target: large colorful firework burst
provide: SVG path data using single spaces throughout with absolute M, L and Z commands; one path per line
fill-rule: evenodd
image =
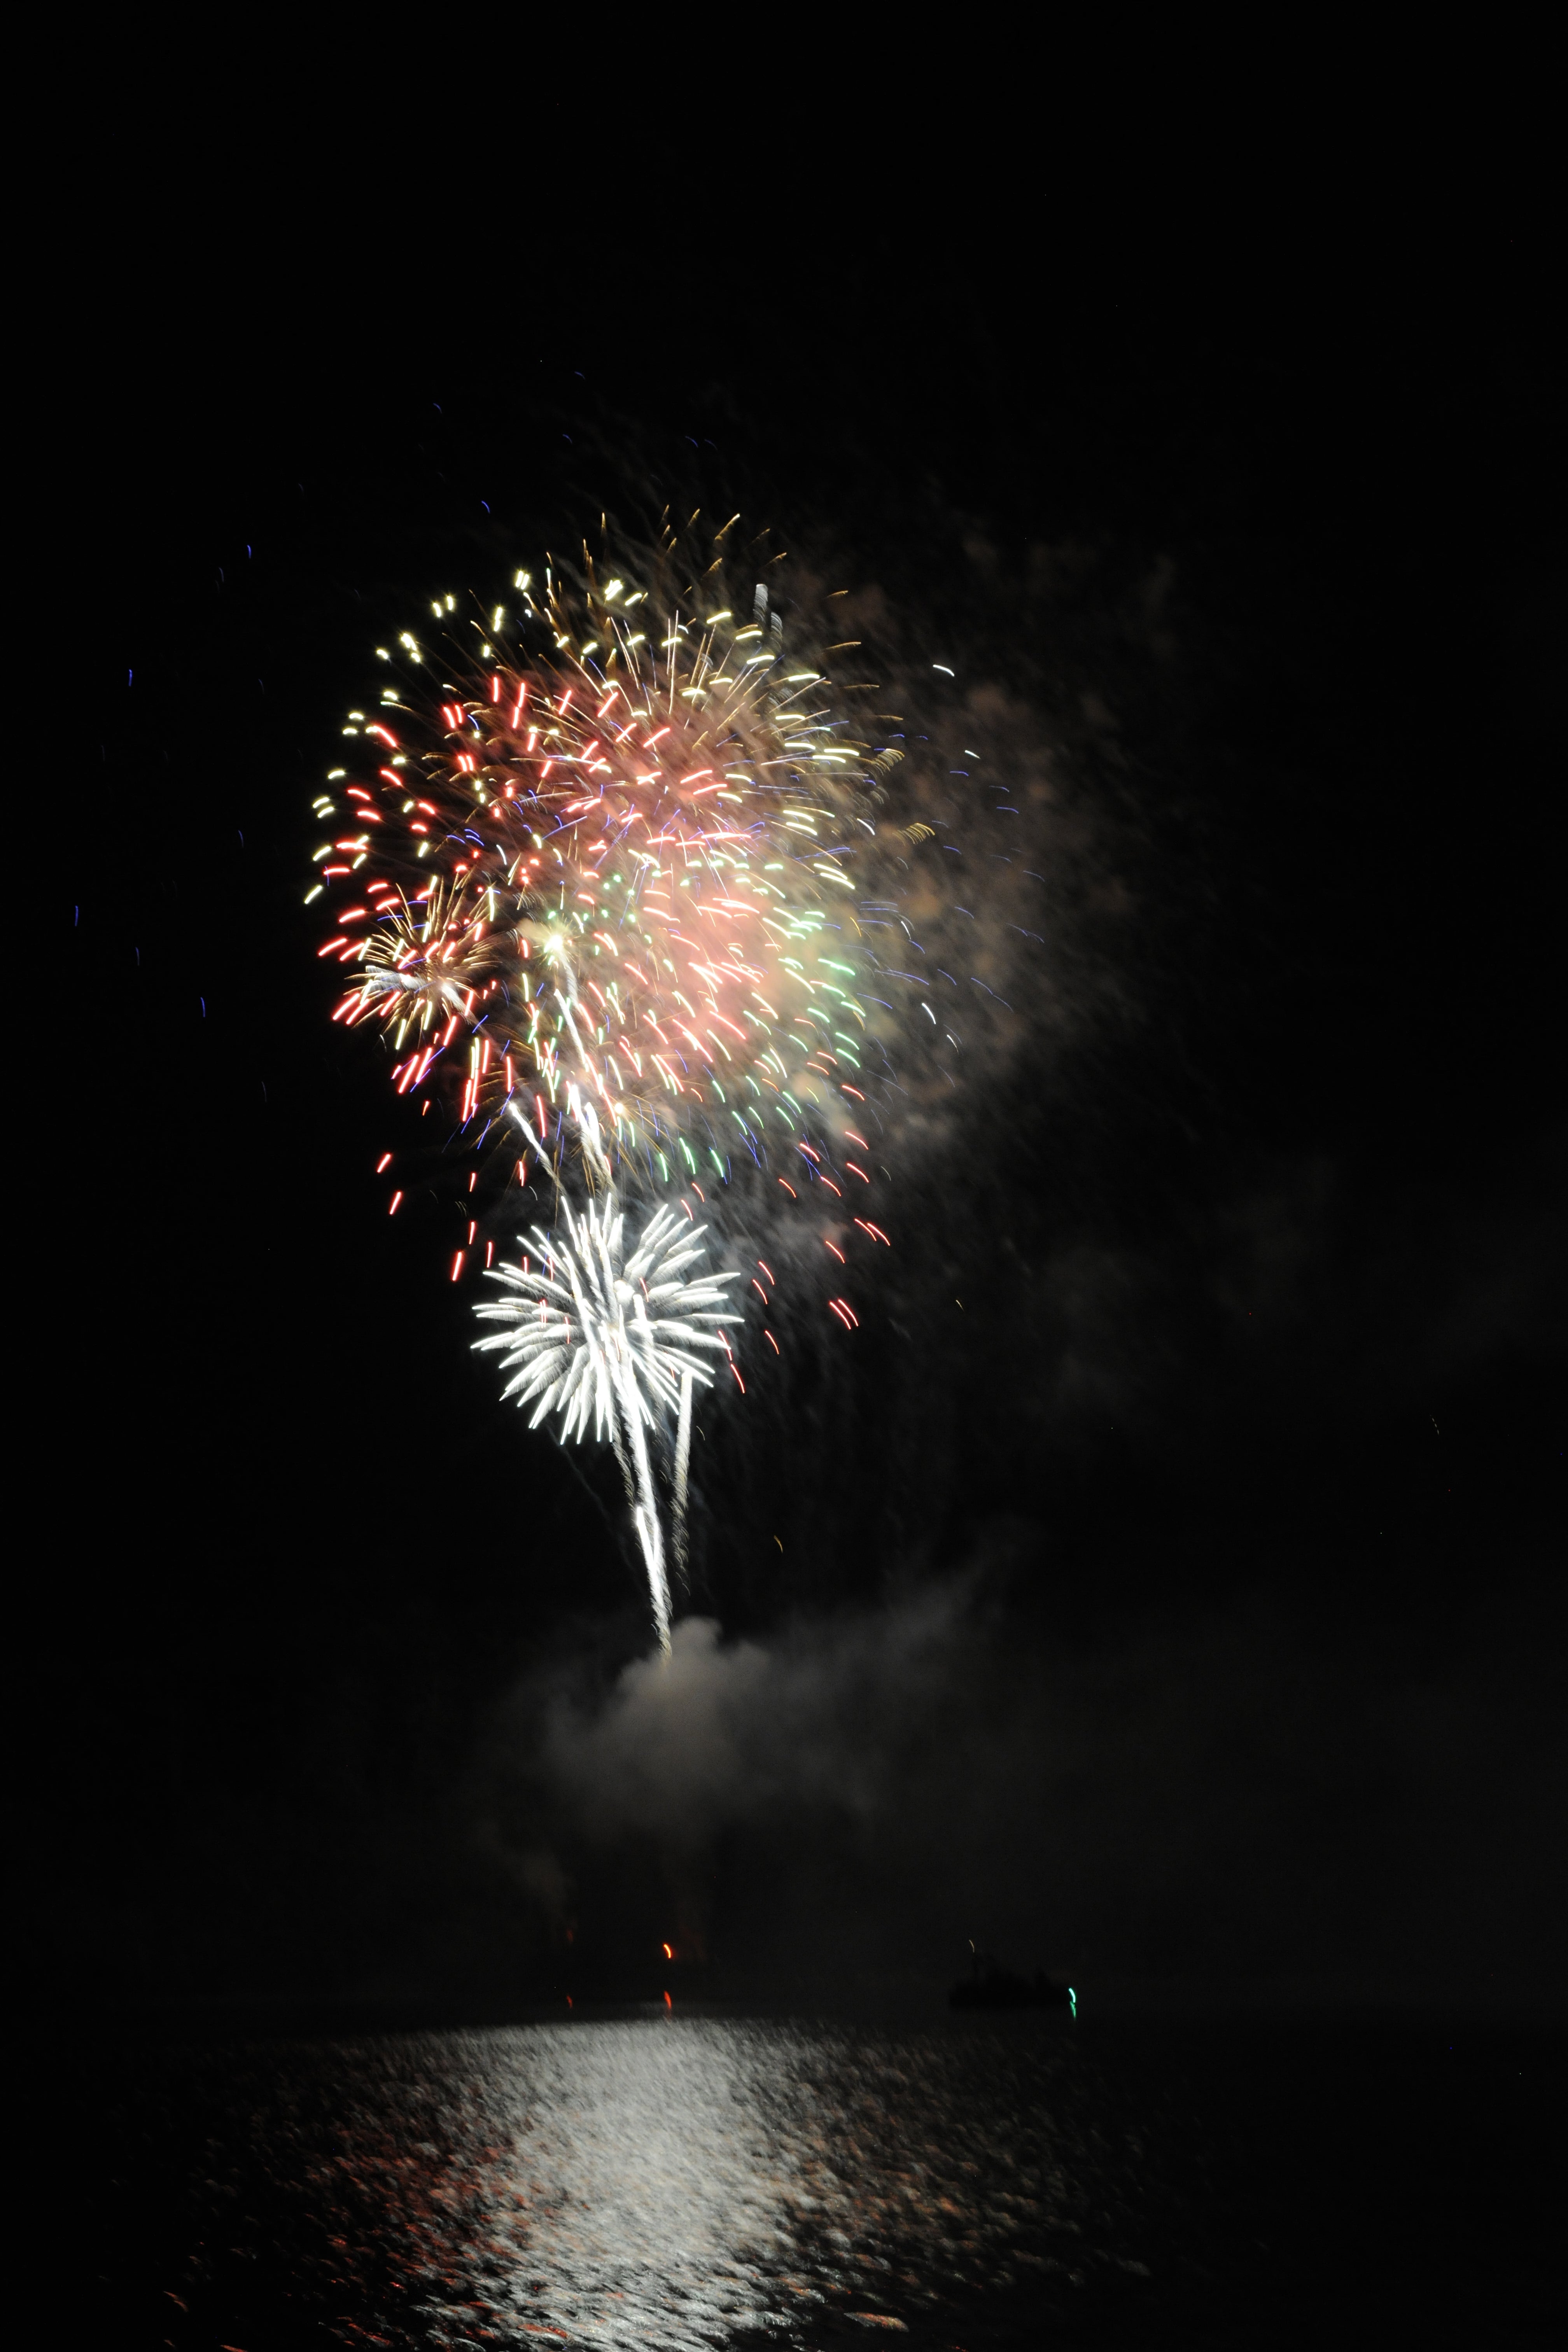
M 427 627 L 377 650 L 387 667 L 378 711 L 348 713 L 348 758 L 314 804 L 326 830 L 310 901 L 331 893 L 331 933 L 318 952 L 357 969 L 333 1018 L 379 1027 L 399 1095 L 443 1098 L 475 1150 L 503 1150 L 524 1183 L 542 1177 L 557 1214 L 551 1234 L 533 1229 L 521 1270 L 484 1260 L 503 1291 L 479 1312 L 500 1324 L 519 1400 L 563 1409 L 563 1436 L 609 1435 L 621 1461 L 660 1641 L 668 1647 L 670 1592 L 654 1462 L 663 1460 L 677 1573 L 682 1566 L 692 1397 L 718 1363 L 745 1389 L 726 1327 L 740 1323 L 724 1288 L 741 1275 L 706 1270 L 706 1233 L 679 1225 L 669 1194 L 722 1185 L 731 1238 L 800 1205 L 841 1280 L 850 1245 L 882 1246 L 864 1087 L 868 1056 L 883 1073 L 897 1017 L 866 935 L 892 918 L 894 861 L 931 827 L 886 823 L 887 781 L 904 754 L 870 682 L 831 673 L 850 640 L 806 655 L 807 628 L 784 622 L 766 533 L 733 556 L 735 520 L 705 538 L 695 515 L 683 533 L 666 521 L 656 544 L 518 572 L 500 604 L 437 598 Z M 766 1311 L 774 1276 L 760 1256 L 751 1284 Z M 842 1293 L 826 1305 L 847 1331 L 858 1319 Z M 479 1229 L 451 1265 L 459 1278 Z
M 381 650 L 392 671 L 376 714 L 349 714 L 358 771 L 338 770 L 316 806 L 332 832 L 318 851 L 321 892 L 334 891 L 333 930 L 320 951 L 359 968 L 335 1017 L 378 1024 L 393 1045 L 398 1092 L 442 1089 L 473 1139 L 511 1138 L 553 1181 L 654 1195 L 690 1182 L 766 1183 L 793 1197 L 825 1187 L 837 1222 L 879 1240 L 864 1110 L 868 1030 L 884 1026 L 861 921 L 886 913 L 884 783 L 902 751 L 877 740 L 866 688 L 794 648 L 755 546 L 740 563 L 726 557 L 729 525 L 705 547 L 667 527 L 655 551 L 517 573 L 506 604 L 462 610 L 452 595 L 435 603 L 436 631 Z

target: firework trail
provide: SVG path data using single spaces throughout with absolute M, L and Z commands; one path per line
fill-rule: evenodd
M 883 1247 L 866 1124 L 866 1061 L 882 1068 L 899 1023 L 868 933 L 897 914 L 894 877 L 930 826 L 894 827 L 882 811 L 901 753 L 870 682 L 829 673 L 841 644 L 808 659 L 786 645 L 765 545 L 730 560 L 731 525 L 703 540 L 666 525 L 655 549 L 517 573 L 505 603 L 461 612 L 451 595 L 432 604 L 435 627 L 378 650 L 388 667 L 377 713 L 350 712 L 343 757 L 314 806 L 325 830 L 310 900 L 332 894 L 331 932 L 318 953 L 358 969 L 332 1018 L 380 1029 L 399 1095 L 447 1101 L 466 1139 L 547 1188 L 559 1219 L 552 1238 L 534 1232 L 521 1269 L 484 1261 L 509 1296 L 479 1312 L 509 1327 L 479 1346 L 502 1349 L 518 1400 L 562 1414 L 561 1437 L 608 1436 L 621 1455 L 661 1640 L 668 1637 L 669 1591 L 649 1445 L 666 1465 L 677 1575 L 684 1576 L 692 1389 L 710 1381 L 715 1350 L 743 1391 L 719 1286 L 742 1276 L 700 1273 L 697 1234 L 675 1228 L 671 1196 L 720 1183 L 731 1232 L 803 1211 L 841 1270 L 851 1250 Z M 774 1277 L 760 1257 L 750 1281 L 766 1318 Z M 475 1254 L 477 1219 L 450 1268 L 459 1281 Z M 846 1331 L 858 1320 L 842 1292 L 826 1305 Z
M 688 1223 L 668 1203 L 655 1211 L 629 1255 L 625 1251 L 625 1217 L 611 1195 L 578 1214 L 564 1202 L 565 1238 L 531 1232 L 528 1239 L 541 1264 L 496 1270 L 510 1297 L 478 1307 L 479 1318 L 507 1327 L 477 1346 L 502 1351 L 502 1368 L 513 1373 L 502 1394 L 536 1402 L 531 1426 L 559 1410 L 563 1441 L 593 1431 L 616 1444 L 647 1573 L 660 1643 L 668 1647 L 670 1597 L 648 1448 L 674 1411 L 683 1433 L 689 1433 L 692 1387 L 710 1384 L 714 1372 L 700 1350 L 731 1353 L 724 1328 L 741 1323 L 725 1293 L 740 1274 L 695 1272 L 705 1252 L 705 1229 Z

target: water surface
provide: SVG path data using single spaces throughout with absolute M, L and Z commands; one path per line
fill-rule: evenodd
M 105 2166 L 89 2190 L 92 2290 L 85 2300 L 121 2340 L 278 2352 L 303 2345 L 721 2347 L 765 2341 L 805 2347 L 888 2338 L 958 2352 L 1037 2343 L 1216 2344 L 1295 2341 L 1331 2317 L 1348 2341 L 1378 2308 L 1430 2312 L 1421 2340 L 1445 2343 L 1468 2307 L 1492 2342 L 1544 2343 L 1547 2284 L 1517 2248 L 1507 2279 L 1456 2254 L 1406 2070 L 1332 2035 L 1178 2039 L 1078 2031 L 1054 2019 L 970 2021 L 910 2032 L 853 2025 L 657 2016 L 462 2032 L 141 2049 L 103 2063 L 96 2137 Z M 1380 2192 L 1366 2161 L 1368 2132 L 1380 2133 L 1394 2170 Z M 1506 2107 L 1501 2054 L 1492 2053 L 1481 2103 Z

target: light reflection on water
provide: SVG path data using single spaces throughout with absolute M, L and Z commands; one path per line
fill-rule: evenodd
M 763 2331 L 802 2347 L 898 2333 L 934 2345 L 1022 2342 L 1055 2304 L 1080 2305 L 1081 2289 L 1146 2275 L 1154 2164 L 1143 2128 L 1085 2060 L 1069 2030 L 900 2034 L 840 2027 L 674 2019 L 557 2025 L 255 2050 L 239 2074 L 231 2059 L 190 2192 L 205 2239 L 346 2341 L 406 2346 L 533 2344 L 548 2340 L 659 2347 L 724 2346 Z M 184 2301 L 221 2292 L 208 2252 L 187 2264 Z

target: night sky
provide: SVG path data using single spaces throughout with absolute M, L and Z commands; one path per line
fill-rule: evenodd
M 256 203 L 217 266 L 195 192 L 151 170 L 102 233 L 95 366 L 63 393 L 46 436 L 66 580 L 44 671 L 55 846 L 36 899 L 48 950 L 28 1122 L 43 1293 L 39 1486 L 19 1562 L 42 1627 L 30 1648 L 21 1936 L 43 1985 L 74 2001 L 329 2000 L 505 2013 L 558 1975 L 566 1927 L 612 1986 L 672 1927 L 731 1989 L 944 1986 L 967 1939 L 1111 1987 L 1501 1998 L 1549 1986 L 1561 1965 L 1563 1245 L 1560 842 L 1563 575 L 1546 253 L 1523 205 L 1343 188 L 1119 211 L 1082 188 L 938 202 L 888 184 L 803 217 L 785 195 L 700 233 L 702 268 L 669 267 L 653 218 L 589 270 L 579 224 L 358 256 L 352 210 L 305 263 Z M 379 642 L 437 587 L 488 589 L 606 505 L 628 526 L 684 494 L 764 521 L 848 586 L 913 663 L 950 662 L 1016 771 L 1048 753 L 1057 927 L 1015 996 L 1025 1041 L 972 1091 L 971 1144 L 897 1169 L 900 1252 L 855 1340 L 802 1330 L 792 1369 L 703 1423 L 697 1611 L 670 1702 L 625 1673 L 647 1638 L 611 1461 L 526 1433 L 447 1280 L 455 1190 L 389 1223 L 374 1162 L 400 1134 L 375 1055 L 332 1027 L 305 888 L 310 806 Z

